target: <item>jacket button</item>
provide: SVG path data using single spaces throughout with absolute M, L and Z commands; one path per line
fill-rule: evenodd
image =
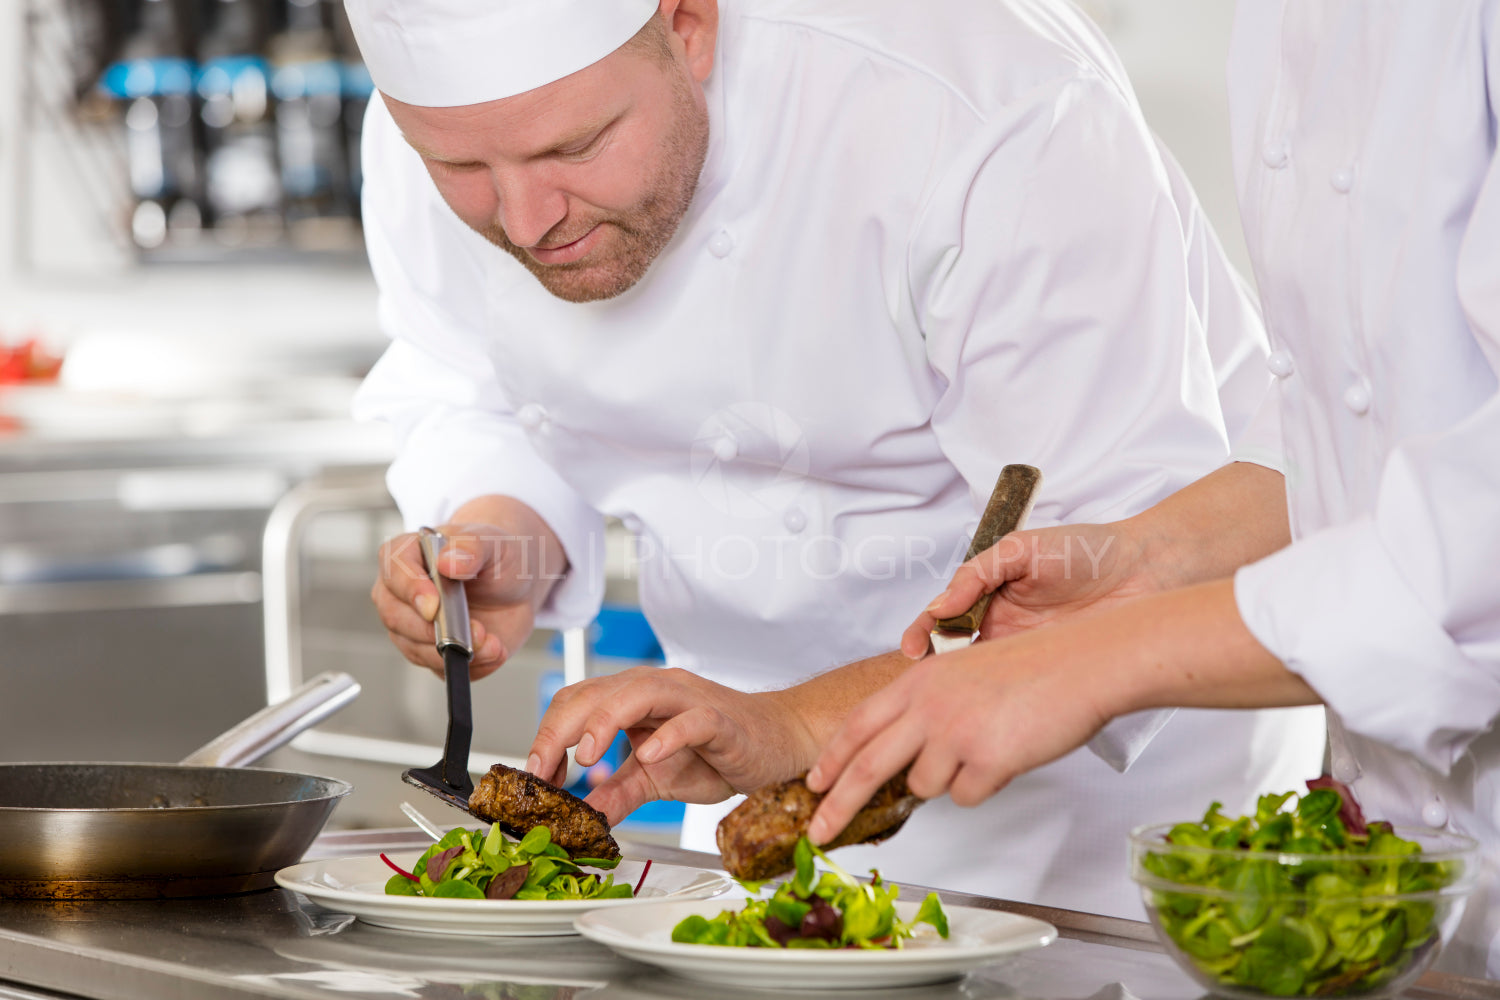
M 1424 824 L 1430 827 L 1437 828 L 1446 826 L 1448 819 L 1448 811 L 1440 797 L 1436 796 L 1425 804 L 1422 811 L 1422 819 Z
M 1280 380 L 1290 377 L 1295 372 L 1295 364 L 1289 352 L 1283 350 L 1279 350 L 1271 353 L 1266 360 L 1267 369 Z
M 796 507 L 787 510 L 783 516 L 783 524 L 788 531 L 795 534 L 803 531 L 807 524 L 807 516 L 804 511 Z
M 1289 145 L 1284 141 L 1276 141 L 1266 145 L 1262 152 L 1262 159 L 1264 164 L 1271 169 L 1280 169 L 1287 164 L 1289 157 Z
M 1347 193 L 1352 189 L 1354 182 L 1354 169 L 1350 167 L 1345 167 L 1335 171 L 1330 178 L 1330 184 L 1337 193 Z
M 734 240 L 727 231 L 721 230 L 712 237 L 707 244 L 709 252 L 718 258 L 724 258 L 731 252 L 734 246 Z
M 516 415 L 519 422 L 529 430 L 536 430 L 547 422 L 547 412 L 541 405 L 534 403 L 528 403 L 519 408 Z
M 1364 415 L 1369 409 L 1372 402 L 1372 393 L 1368 381 L 1362 377 L 1357 381 L 1348 387 L 1343 395 L 1343 401 L 1346 407 L 1353 413 L 1357 415 Z

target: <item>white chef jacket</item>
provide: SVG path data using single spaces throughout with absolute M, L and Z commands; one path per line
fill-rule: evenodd
M 1280 379 L 1247 447 L 1284 454 L 1294 546 L 1240 571 L 1235 588 L 1241 614 L 1259 640 L 1316 689 L 1331 707 L 1334 775 L 1351 781 L 1367 815 L 1404 824 L 1450 826 L 1500 848 L 1500 631 L 1500 183 L 1495 153 L 1500 72 L 1500 4 L 1491 0 L 1254 0 L 1240 4 L 1231 64 L 1231 112 L 1241 207 L 1274 352 L 1269 363 Z M 1445 965 L 1471 973 L 1500 974 L 1500 899 L 1477 899 Z
M 1220 389 L 1238 425 L 1254 410 L 1267 385 L 1258 319 L 1174 166 L 1159 154 L 1120 66 L 1086 20 L 1064 3 L 763 0 L 722 3 L 716 65 L 706 87 L 712 138 L 696 198 L 672 241 L 638 285 L 614 300 L 578 305 L 552 298 L 520 265 L 470 231 L 449 211 L 378 101 L 371 102 L 365 133 L 365 225 L 384 329 L 395 341 L 361 388 L 357 412 L 391 422 L 403 445 L 388 480 L 409 524 L 438 523 L 479 494 L 511 494 L 540 511 L 566 547 L 572 567 L 549 601 L 541 625 L 583 624 L 601 601 L 604 515 L 620 517 L 640 539 L 640 601 L 671 662 L 740 689 L 771 689 L 894 647 L 904 626 L 949 579 L 1003 464 L 1034 463 L 1046 476 L 1033 524 L 1113 519 L 1142 509 L 1228 459 Z M 1135 917 L 1142 911 L 1124 869 L 1126 831 L 1138 822 L 1196 817 L 1214 797 L 1238 807 L 1317 772 L 1323 734 L 1293 713 L 1181 713 L 1124 777 L 1084 751 L 1023 778 L 974 811 L 933 803 L 875 857 L 889 877 Z

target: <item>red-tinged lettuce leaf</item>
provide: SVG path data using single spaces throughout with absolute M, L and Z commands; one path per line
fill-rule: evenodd
M 456 845 L 433 855 L 428 861 L 426 868 L 426 874 L 435 882 L 442 879 L 451 863 L 463 853 L 463 845 Z
M 1326 774 L 1314 779 L 1309 779 L 1306 783 L 1308 790 L 1328 789 L 1340 794 L 1342 804 L 1339 816 L 1349 834 L 1357 836 L 1366 836 L 1369 832 L 1366 820 L 1351 790 L 1348 786 Z
M 529 865 L 513 865 L 504 872 L 492 879 L 487 886 L 484 894 L 486 899 L 497 900 L 507 900 L 513 898 L 525 882 L 529 869 Z

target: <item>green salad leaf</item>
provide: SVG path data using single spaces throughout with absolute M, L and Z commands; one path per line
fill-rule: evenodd
M 1391 981 L 1438 945 L 1438 910 L 1433 901 L 1417 896 L 1455 883 L 1463 875 L 1461 862 L 1423 860 L 1420 844 L 1397 836 L 1387 822 L 1366 823 L 1347 793 L 1322 780 L 1306 794 L 1262 795 L 1253 816 L 1227 817 L 1215 801 L 1199 822 L 1174 825 L 1161 846 L 1146 849 L 1139 857 L 1140 867 L 1161 881 L 1146 881 L 1155 919 L 1172 942 L 1213 982 L 1275 996 L 1342 996 L 1368 993 Z M 1174 883 L 1192 891 L 1172 891 L 1163 883 Z
M 455 827 L 425 851 L 409 873 L 384 860 L 397 872 L 386 883 L 385 894 L 474 899 L 573 900 L 631 898 L 634 892 L 629 884 L 615 884 L 613 875 L 602 876 L 584 872 L 582 866 L 613 870 L 619 859 L 570 858 L 564 849 L 552 843 L 550 829 L 544 825 L 535 826 L 520 841 L 511 841 L 496 823 L 488 831 Z
M 883 881 L 874 870 L 870 882 L 862 882 L 843 870 L 803 836 L 794 849 L 795 873 L 793 879 L 778 886 L 769 898 L 751 899 L 740 911 L 724 910 L 712 919 L 699 915 L 688 916 L 673 928 L 673 942 L 724 946 L 828 949 L 851 948 L 874 949 L 902 947 L 903 940 L 913 937 L 919 924 L 931 925 L 943 939 L 949 936 L 947 919 L 936 893 L 928 894 L 913 921 L 900 921 L 894 908 L 900 889 Z M 751 893 L 760 896 L 766 883 L 741 880 L 740 884 Z M 818 873 L 814 859 L 822 859 L 831 870 Z

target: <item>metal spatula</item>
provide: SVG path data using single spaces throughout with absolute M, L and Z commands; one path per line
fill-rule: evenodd
M 403 780 L 434 795 L 449 805 L 467 811 L 474 788 L 468 767 L 473 728 L 469 669 L 472 653 L 468 606 L 463 582 L 444 577 L 437 571 L 438 559 L 447 541 L 441 533 L 423 526 L 419 532 L 419 543 L 427 570 L 439 593 L 439 606 L 434 622 L 436 647 L 443 657 L 449 719 L 443 758 L 431 767 L 404 771 Z
M 1041 471 L 1029 465 L 1013 464 L 1003 467 L 972 540 L 965 561 L 988 549 L 1006 535 L 1023 527 L 1042 479 Z M 934 653 L 943 653 L 972 644 L 994 593 L 988 592 L 982 595 L 969 610 L 960 615 L 938 621 L 931 633 L 931 645 Z

